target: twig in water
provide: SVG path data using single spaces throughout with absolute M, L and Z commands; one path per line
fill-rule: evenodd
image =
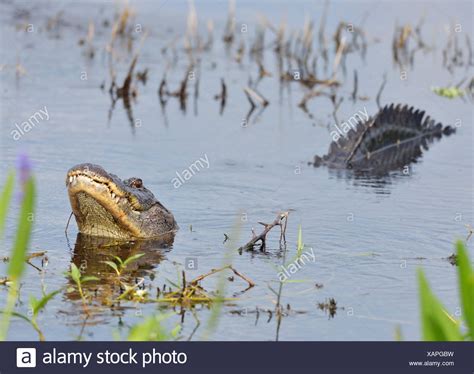
M 264 251 L 266 247 L 266 237 L 270 230 L 276 226 L 278 226 L 281 228 L 280 235 L 280 246 L 283 240 L 284 243 L 286 240 L 285 234 L 286 234 L 287 221 L 289 213 L 290 212 L 286 211 L 278 214 L 274 221 L 272 223 L 268 224 L 261 222 L 257 222 L 264 226 L 264 230 L 257 236 L 253 230 L 253 236 L 251 240 L 243 246 L 238 249 L 239 253 L 243 251 L 252 251 L 258 242 L 260 242 L 260 250 Z
M 67 221 L 67 224 L 65 228 L 65 231 L 64 231 L 67 236 L 67 231 L 72 215 L 73 217 L 73 212 L 71 212 L 69 217 Z
M 339 122 L 337 116 L 337 112 L 343 100 L 342 96 L 339 100 L 337 100 L 337 96 L 334 92 L 331 96 L 331 100 L 333 104 L 334 109 L 332 114 L 335 121 L 336 125 L 339 125 Z
M 386 73 L 384 73 L 383 78 L 383 80 L 376 97 L 376 102 L 379 109 L 381 109 L 380 100 L 381 95 L 386 83 Z
M 467 231 L 468 229 L 468 234 L 465 241 L 468 242 L 474 232 L 474 230 L 472 226 L 470 225 L 466 225 Z
M 354 103 L 355 103 L 357 99 L 358 83 L 358 77 L 357 70 L 354 70 L 354 88 L 352 94 L 352 99 Z

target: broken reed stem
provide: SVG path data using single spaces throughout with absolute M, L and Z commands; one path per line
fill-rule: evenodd
M 261 106 L 266 107 L 269 103 L 269 101 L 263 97 L 260 93 L 257 92 L 253 89 L 249 87 L 244 87 L 244 91 L 248 99 L 252 106 L 256 107 L 255 103 L 258 102 Z
M 213 269 L 207 273 L 199 276 L 190 282 L 191 285 L 197 285 L 198 282 L 209 276 L 227 269 L 232 270 L 234 274 L 242 279 L 248 283 L 249 287 L 254 287 L 255 283 L 247 277 L 239 272 L 231 265 L 228 265 L 217 269 Z
M 334 80 L 337 74 L 337 71 L 343 54 L 346 46 L 345 38 L 342 38 L 339 44 L 334 60 L 333 66 L 333 70 L 332 79 Z
M 264 230 L 257 236 L 253 231 L 253 238 L 247 243 L 243 246 L 238 249 L 239 252 L 246 251 L 250 251 L 254 249 L 255 245 L 259 242 L 261 243 L 260 250 L 265 250 L 266 244 L 266 237 L 270 230 L 274 228 L 275 226 L 279 226 L 281 230 L 280 235 L 280 245 L 282 240 L 286 242 L 286 236 L 287 221 L 289 213 L 290 212 L 286 211 L 278 214 L 274 221 L 272 223 L 268 224 L 261 222 L 257 222 L 264 226 Z

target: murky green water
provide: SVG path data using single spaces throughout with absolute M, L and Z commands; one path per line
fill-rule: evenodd
M 297 105 L 307 90 L 298 83 L 280 86 L 272 43 L 275 36 L 267 29 L 264 45 L 265 68 L 274 75 L 259 82 L 258 90 L 271 102 L 260 115 L 253 114 L 246 126 L 241 126 L 250 108 L 242 88 L 258 77 L 258 66 L 248 56 L 248 48 L 255 38 L 258 14 L 264 14 L 275 27 L 285 18 L 291 30 L 301 30 L 305 17 L 315 21 L 315 47 L 323 5 L 306 2 L 238 2 L 236 11 L 237 29 L 246 24 L 248 32 L 239 34 L 229 53 L 221 40 L 227 16 L 227 1 L 196 2 L 201 37 L 206 38 L 206 20 L 214 19 L 214 46 L 202 54 L 199 73 L 199 96 L 195 102 L 191 85 L 185 113 L 176 98 L 170 98 L 163 113 L 157 91 L 165 70 L 170 91 L 178 88 L 188 66 L 182 40 L 186 29 L 187 2 L 132 2 L 136 15 L 134 22 L 149 31 L 136 64 L 138 72 L 148 68 L 148 82 L 137 86 L 138 95 L 128 115 L 121 100 L 112 108 L 107 88 L 110 83 L 106 48 L 116 5 L 97 2 L 1 2 L 1 181 L 20 151 L 29 153 L 38 185 L 38 201 L 31 251 L 47 251 L 49 262 L 43 275 L 30 265 L 22 285 L 18 310 L 28 313 L 28 294 L 40 296 L 42 283 L 49 292 L 71 284 L 64 274 L 72 261 L 106 280 L 89 291 L 98 293 L 92 315 L 85 321 L 77 293 L 63 290 L 38 318 L 47 340 L 112 339 L 115 332 L 125 336 L 129 326 L 162 309 L 153 303 L 124 302 L 119 306 L 106 303 L 108 295 L 117 295 L 117 287 L 106 281 L 112 274 L 103 263 L 108 251 L 77 241 L 75 222 L 70 223 L 67 239 L 63 231 L 71 211 L 64 182 L 66 169 L 80 162 L 93 162 L 122 177 L 139 176 L 163 204 L 172 210 L 181 228 L 172 247 L 162 249 L 160 243 L 121 245 L 110 250 L 121 255 L 142 252 L 147 253 L 127 276 L 130 281 L 143 276 L 151 295 L 168 280 L 176 281 L 187 259 L 197 259 L 197 269 L 187 271 L 191 278 L 223 265 L 228 249 L 223 245 L 224 233 L 230 234 L 237 220 L 241 226 L 238 246 L 246 242 L 259 221 L 271 222 L 278 211 L 291 209 L 287 234 L 289 258 L 295 254 L 298 226 L 302 227 L 304 243 L 317 256 L 293 276 L 296 281 L 284 285 L 280 303 L 291 306 L 279 327 L 279 340 L 392 340 L 399 325 L 405 339 L 418 339 L 420 330 L 415 269 L 423 266 L 434 289 L 453 315 L 459 310 L 455 269 L 446 259 L 453 251 L 453 241 L 467 236 L 465 225 L 473 223 L 472 168 L 472 102 L 435 96 L 430 86 L 447 86 L 472 77 L 472 71 L 460 66 L 451 73 L 441 63 L 449 25 L 462 24 L 464 34 L 472 30 L 472 2 L 336 2 L 329 5 L 326 32 L 329 44 L 339 21 L 361 25 L 367 34 L 368 46 L 365 62 L 358 53 L 349 54 L 346 61 L 347 77 L 338 72 L 342 84 L 337 94 L 344 99 L 337 114 L 340 121 L 365 108 L 372 115 L 378 110 L 375 99 L 385 72 L 388 80 L 381 97 L 381 103 L 406 103 L 425 110 L 432 117 L 445 124 L 462 123 L 455 134 L 434 144 L 412 168 L 408 176 L 398 171 L 386 177 L 355 179 L 306 164 L 317 154 L 324 154 L 330 144 L 333 106 L 327 97 L 316 98 L 308 103 L 311 119 Z M 257 286 L 241 294 L 247 285 L 237 278 L 226 283 L 226 296 L 239 298 L 223 307 L 217 328 L 209 338 L 217 340 L 275 340 L 278 326 L 275 316 L 265 310 L 274 310 L 281 258 L 277 230 L 269 236 L 268 253 L 232 253 L 232 265 L 255 282 Z M 402 71 L 392 63 L 391 43 L 395 24 L 416 24 L 425 16 L 421 34 L 434 51 L 416 53 L 413 67 Z M 209 164 L 177 189 L 172 180 L 198 158 L 207 156 Z M 15 141 L 11 131 L 45 106 L 49 116 Z M 190 311 L 167 319 L 170 328 L 182 320 L 182 336 L 187 339 L 197 324 Z M 21 340 L 37 339 L 36 333 L 22 321 L 14 320 L 9 338 Z M 121 81 L 131 60 L 126 45 L 118 43 L 115 68 Z M 94 58 L 90 59 L 77 41 L 86 37 L 89 20 L 95 25 Z M 192 339 L 203 339 L 210 311 L 198 306 L 196 316 L 201 322 Z M 332 319 L 316 305 L 333 297 L 340 308 Z M 228 96 L 222 115 L 214 96 L 220 93 L 220 78 L 226 81 Z M 370 100 L 351 102 L 354 69 L 358 70 L 359 92 Z M 6 255 L 16 226 L 13 218 L 8 222 L 6 242 L 0 253 Z M 241 38 L 247 49 L 240 65 L 235 59 Z M 176 38 L 176 61 L 171 50 L 161 51 Z M 202 283 L 209 291 L 215 288 L 216 277 Z M 26 72 L 18 77 L 14 66 L 19 62 Z M 0 285 L 0 302 L 8 290 Z M 0 276 L 4 275 L 7 266 L 0 264 Z M 137 33 L 133 45 L 137 47 L 141 34 Z M 61 11 L 56 23 L 47 23 Z M 25 26 L 32 25 L 34 32 L 25 32 Z

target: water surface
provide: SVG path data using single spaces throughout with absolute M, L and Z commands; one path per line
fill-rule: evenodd
M 442 65 L 442 51 L 447 41 L 447 26 L 459 23 L 470 33 L 472 21 L 472 2 L 333 2 L 329 7 L 326 32 L 329 39 L 340 21 L 362 25 L 370 40 L 365 61 L 356 52 L 346 58 L 347 76 L 338 73 L 343 85 L 337 92 L 344 100 L 338 112 L 340 121 L 365 108 L 371 115 L 377 111 L 376 96 L 385 72 L 388 80 L 381 97 L 382 103 L 405 103 L 426 110 L 430 116 L 445 124 L 461 123 L 456 134 L 435 143 L 411 169 L 408 176 L 399 171 L 385 177 L 357 179 L 306 164 L 315 154 L 324 155 L 331 141 L 332 103 L 325 97 L 308 102 L 313 119 L 296 106 L 306 91 L 299 83 L 281 88 L 277 76 L 264 78 L 257 87 L 271 103 L 255 120 L 241 126 L 250 107 L 242 88 L 259 73 L 256 64 L 246 54 L 240 66 L 234 59 L 236 46 L 228 54 L 221 39 L 227 16 L 227 2 L 202 1 L 196 7 L 203 37 L 207 19 L 215 20 L 214 48 L 202 56 L 197 114 L 191 93 L 185 114 L 176 99 L 169 100 L 164 117 L 156 91 L 166 68 L 169 87 L 176 90 L 187 68 L 182 38 L 186 28 L 187 2 L 133 1 L 137 22 L 150 31 L 138 59 L 137 70 L 149 69 L 148 82 L 139 86 L 131 124 L 120 100 L 107 120 L 111 103 L 107 90 L 100 90 L 102 82 L 110 83 L 105 47 L 111 32 L 102 22 L 112 19 L 117 6 L 98 2 L 6 2 L 1 3 L 1 104 L 1 180 L 20 152 L 27 152 L 32 160 L 39 193 L 31 251 L 47 251 L 49 262 L 44 276 L 30 266 L 23 280 L 19 311 L 28 312 L 28 294 L 40 296 L 42 281 L 49 292 L 70 284 L 65 274 L 71 261 L 88 261 L 91 272 L 108 273 L 100 267 L 103 251 L 86 250 L 76 242 L 77 229 L 73 221 L 68 229 L 69 242 L 63 232 L 71 210 L 64 182 L 66 172 L 74 163 L 93 162 L 122 177 L 139 176 L 163 204 L 172 210 L 180 226 L 172 247 L 161 250 L 159 244 L 133 276 L 144 276 L 152 294 L 169 279 L 175 282 L 187 258 L 197 258 L 198 268 L 187 273 L 190 278 L 221 266 L 225 258 L 224 233 L 231 234 L 236 220 L 241 222 L 239 245 L 250 239 L 252 226 L 259 230 L 258 221 L 271 222 L 278 211 L 291 209 L 287 234 L 289 257 L 294 255 L 299 224 L 307 248 L 313 248 L 317 260 L 304 266 L 294 277 L 305 282 L 285 284 L 281 302 L 292 310 L 281 322 L 279 340 L 392 340 L 399 325 L 405 339 L 419 339 L 420 331 L 416 269 L 423 266 L 435 292 L 453 315 L 459 311 L 455 269 L 445 258 L 452 253 L 455 238 L 466 238 L 465 224 L 473 223 L 472 168 L 472 103 L 460 99 L 450 100 L 435 95 L 430 87 L 451 85 L 473 73 L 460 67 L 451 74 Z M 240 295 L 246 284 L 237 279 L 228 283 L 226 293 L 240 299 L 223 307 L 217 330 L 209 338 L 217 340 L 275 340 L 277 332 L 276 319 L 262 311 L 257 321 L 255 309 L 274 310 L 275 297 L 270 288 L 278 289 L 277 267 L 281 264 L 277 230 L 269 236 L 268 253 L 232 253 L 232 265 L 254 281 L 257 286 Z M 128 327 L 159 310 L 156 304 L 124 303 L 120 309 L 105 305 L 84 322 L 78 296 L 65 290 L 50 303 L 38 319 L 48 340 L 111 340 L 116 332 L 126 335 Z M 259 14 L 263 14 L 275 25 L 285 18 L 291 30 L 301 29 L 305 16 L 313 20 L 317 31 L 324 3 L 270 1 L 254 2 L 237 3 L 237 25 L 248 24 L 248 32 L 242 36 L 248 46 L 254 39 Z M 406 69 L 407 79 L 401 79 L 400 69 L 392 63 L 391 43 L 395 24 L 417 24 L 424 15 L 423 38 L 435 48 L 432 52 L 416 54 L 414 67 Z M 11 137 L 16 125 L 46 105 L 50 118 L 16 141 Z M 171 179 L 199 158 L 206 156 L 211 163 L 176 190 Z M 88 21 L 95 23 L 95 57 L 88 59 L 78 41 L 86 36 Z M 23 321 L 14 320 L 9 338 L 23 340 L 38 338 Z M 224 77 L 229 94 L 222 116 L 214 96 L 220 92 L 220 78 Z M 316 305 L 333 297 L 340 308 L 332 319 Z M 353 69 L 358 70 L 359 92 L 370 100 L 351 102 Z M 160 51 L 179 35 L 177 63 Z M 122 47 L 116 74 L 124 78 L 131 57 Z M 197 314 L 203 325 L 192 338 L 202 339 L 210 312 L 200 307 Z M 197 323 L 188 311 L 184 318 L 182 337 L 188 337 Z M 276 74 L 276 61 L 271 47 L 264 54 L 266 69 Z M 60 24 L 47 31 L 47 20 L 62 11 Z M 8 223 L 6 243 L 11 243 L 15 224 L 13 217 Z M 14 69 L 18 61 L 27 73 L 17 79 Z M 181 321 L 180 315 L 166 321 L 170 327 Z M 23 24 L 33 24 L 36 32 L 24 32 Z M 211 291 L 215 286 L 212 278 L 202 284 Z M 140 248 L 114 248 L 119 251 L 144 251 Z M 270 44 L 274 36 L 267 30 L 266 43 Z M 5 273 L 6 265 L 0 265 L 0 276 Z M 8 290 L 0 287 L 1 300 Z M 8 254 L 3 246 L 0 255 Z

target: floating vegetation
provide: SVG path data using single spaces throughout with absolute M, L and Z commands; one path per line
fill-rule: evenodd
M 323 311 L 329 315 L 329 318 L 334 318 L 338 309 L 336 300 L 333 298 L 329 298 L 327 301 L 320 303 L 317 304 L 318 308 Z
M 158 290 L 158 294 L 162 293 L 162 297 L 158 298 L 157 302 L 169 303 L 173 306 L 179 306 L 182 308 L 191 308 L 198 304 L 210 304 L 216 299 L 208 293 L 200 284 L 201 281 L 212 275 L 226 270 L 230 270 L 237 276 L 244 280 L 249 285 L 245 291 L 255 286 L 254 282 L 230 265 L 228 265 L 217 269 L 213 269 L 205 274 L 201 275 L 189 282 L 186 281 L 186 274 L 183 270 L 181 285 L 173 290 L 167 291 L 168 292 Z M 223 298 L 219 295 L 221 302 Z
M 458 265 L 458 260 L 457 255 L 453 253 L 454 254 L 452 254 L 448 257 L 446 259 L 451 265 L 456 266 Z
M 444 98 L 452 99 L 464 96 L 465 95 L 465 91 L 464 90 L 457 87 L 456 87 L 450 86 L 452 87 L 432 87 L 431 90 L 436 94 L 439 96 L 446 97 Z

